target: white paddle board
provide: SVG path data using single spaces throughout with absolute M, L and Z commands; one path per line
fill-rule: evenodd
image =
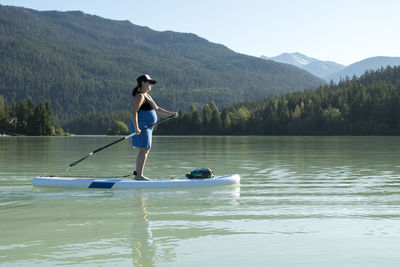
M 91 188 L 114 189 L 135 189 L 158 188 L 179 188 L 200 187 L 223 186 L 240 183 L 240 176 L 237 174 L 229 174 L 231 175 L 217 176 L 212 178 L 196 179 L 154 179 L 150 181 L 141 181 L 132 179 L 108 178 L 59 177 L 52 176 L 44 177 L 35 177 L 32 181 L 32 185 L 38 187 L 61 188 Z

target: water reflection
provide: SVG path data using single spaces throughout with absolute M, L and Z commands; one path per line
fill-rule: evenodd
M 225 188 L 192 190 L 117 191 L 95 190 L 65 190 L 29 189 L 17 193 L 2 194 L 1 205 L 2 215 L 0 219 L 0 230 L 2 237 L 0 241 L 0 264 L 12 264 L 24 265 L 29 263 L 40 264 L 44 263 L 73 265 L 77 264 L 88 265 L 94 264 L 105 265 L 110 263 L 128 266 L 154 266 L 161 262 L 173 262 L 176 258 L 179 240 L 192 239 L 213 235 L 214 236 L 236 234 L 236 230 L 225 227 L 222 222 L 229 217 L 222 214 L 236 204 L 240 195 L 239 187 L 229 187 Z M 208 211 L 214 209 L 214 213 Z
M 58 190 L 32 189 L 30 182 L 34 174 L 52 170 L 65 170 L 65 165 L 102 144 L 110 142 L 110 138 L 96 137 L 56 138 L 47 145 L 32 141 L 22 145 L 18 152 L 26 155 L 11 154 L 16 145 L 0 143 L 0 190 L 0 265 L 23 265 L 140 266 L 176 265 L 185 266 L 204 260 L 203 252 L 208 256 L 206 264 L 218 266 L 228 264 L 234 266 L 266 266 L 265 258 L 271 266 L 295 266 L 300 261 L 311 265 L 342 266 L 354 263 L 359 266 L 374 265 L 396 266 L 400 259 L 397 250 L 400 233 L 400 190 L 399 137 L 176 137 L 156 137 L 155 148 L 149 159 L 147 171 L 150 177 L 178 177 L 196 167 L 209 167 L 217 173 L 240 173 L 242 178 L 240 187 L 191 190 L 139 190 L 135 191 L 79 190 Z M 132 166 L 135 157 L 130 147 L 115 146 L 72 170 L 72 175 L 103 175 L 111 172 L 116 175 L 126 175 Z M 34 157 L 41 147 L 53 156 Z M 16 160 L 24 161 L 18 167 L 12 166 Z M 15 174 L 11 172 L 3 166 L 11 166 Z M 10 157 L 4 156 L 3 152 L 11 153 Z M 248 251 L 242 247 L 252 247 Z
M 173 262 L 176 258 L 176 247 L 178 247 L 180 241 L 187 239 L 194 239 L 209 236 L 217 236 L 233 234 L 238 234 L 237 230 L 221 227 L 220 222 L 225 220 L 230 216 L 221 216 L 223 210 L 227 211 L 227 205 L 238 205 L 237 201 L 240 194 L 240 188 L 236 186 L 219 189 L 200 189 L 163 192 L 164 191 L 142 192 L 140 197 L 134 200 L 135 204 L 131 240 L 133 255 L 133 262 L 134 266 L 153 266 L 161 262 Z M 221 203 L 215 201 L 218 194 L 218 198 L 226 197 L 227 202 Z M 210 207 L 220 211 L 210 212 Z
M 139 209 L 135 209 L 134 213 L 137 213 L 137 219 L 134 219 L 132 225 L 132 233 L 131 238 L 133 251 L 133 265 L 138 267 L 145 266 L 154 266 L 154 263 L 157 262 L 156 255 L 156 251 L 153 242 L 153 235 L 151 227 L 151 223 L 149 219 L 149 213 L 146 208 L 146 197 L 142 196 L 136 199 L 136 204 L 135 206 Z

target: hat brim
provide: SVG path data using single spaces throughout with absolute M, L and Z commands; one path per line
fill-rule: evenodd
M 156 81 L 154 80 L 148 80 L 149 83 L 154 85 L 155 83 L 156 85 Z

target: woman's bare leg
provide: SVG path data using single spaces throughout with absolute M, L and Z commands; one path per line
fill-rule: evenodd
M 150 148 L 140 148 L 138 154 L 136 162 L 136 171 L 137 173 L 135 177 L 136 180 L 152 180 L 148 178 L 143 176 L 143 172 L 147 159 L 148 155 L 150 151 Z

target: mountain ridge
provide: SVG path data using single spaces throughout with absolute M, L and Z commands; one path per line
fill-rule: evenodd
M 297 52 L 292 53 L 283 53 L 275 57 L 271 57 L 261 56 L 261 58 L 295 66 L 303 69 L 323 79 L 327 82 L 334 81 L 332 82 L 338 83 L 342 79 L 346 79 L 346 77 L 352 78 L 354 76 L 359 77 L 367 71 L 375 70 L 375 71 L 383 67 L 400 65 L 400 57 L 394 57 L 382 56 L 370 57 L 346 66 L 330 61 L 322 61 Z M 330 73 L 329 76 L 325 74 Z M 322 71 L 324 68 L 326 71 Z
M 277 56 L 273 57 L 267 57 L 262 55 L 260 58 L 270 60 L 277 62 L 288 64 L 301 68 L 311 73 L 316 76 L 324 79 L 325 77 L 342 70 L 345 66 L 332 61 L 323 61 L 315 58 L 309 57 L 305 55 L 298 52 L 292 53 L 283 53 Z
M 227 106 L 240 101 L 255 99 L 317 87 L 325 82 L 299 68 L 236 53 L 222 44 L 215 44 L 192 33 L 178 33 L 170 31 L 157 32 L 147 27 L 139 26 L 125 20 L 119 21 L 107 19 L 77 11 L 37 11 L 30 9 L 0 5 L 0 37 L 3 41 L 0 45 L 0 49 L 3 53 L 0 60 L 0 95 L 4 95 L 9 103 L 26 99 L 31 96 L 35 103 L 50 100 L 55 116 L 64 121 L 83 114 L 108 110 L 129 110 L 131 106 L 130 94 L 136 77 L 146 72 L 159 81 L 152 93 L 159 105 L 174 110 L 182 109 L 187 110 L 192 102 L 201 106 L 212 101 L 221 106 Z
M 325 80 L 329 81 L 332 80 L 337 83 L 342 79 L 344 79 L 347 77 L 351 78 L 354 76 L 359 77 L 367 71 L 371 71 L 371 70 L 375 71 L 381 68 L 385 68 L 388 66 L 395 66 L 400 65 L 400 57 L 394 57 L 378 56 L 376 57 L 371 57 L 354 63 L 348 66 L 341 71 L 325 77 Z

